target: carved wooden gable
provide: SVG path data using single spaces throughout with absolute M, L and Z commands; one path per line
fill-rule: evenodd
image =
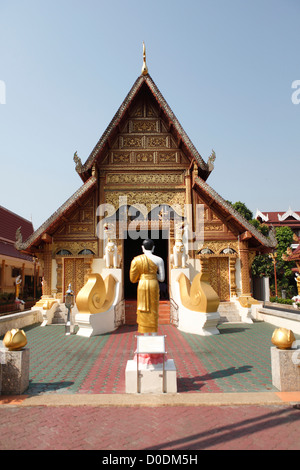
M 187 158 L 179 147 L 179 141 L 173 134 L 170 129 L 170 125 L 162 114 L 154 98 L 145 87 L 140 93 L 129 109 L 126 118 L 119 126 L 119 133 L 111 140 L 109 149 L 103 158 L 99 162 L 101 166 L 113 165 L 116 170 L 118 166 L 143 167 L 151 167 L 152 170 L 172 166 L 172 168 L 187 167 L 189 163 Z
M 77 206 L 67 218 L 65 217 L 61 218 L 61 224 L 60 226 L 53 235 L 54 240 L 67 239 L 88 239 L 92 238 L 96 236 L 95 230 L 96 222 L 95 217 L 96 219 L 96 191 L 90 195 L 84 200 L 77 204 Z

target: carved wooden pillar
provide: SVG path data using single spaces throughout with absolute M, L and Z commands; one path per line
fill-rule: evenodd
M 44 246 L 44 267 L 43 292 L 43 296 L 51 297 L 51 286 L 52 266 L 52 255 L 51 244 L 46 243 Z
M 88 280 L 90 273 L 91 275 L 92 270 L 92 266 L 93 258 L 85 258 L 84 261 L 84 283 L 85 285 Z
M 57 281 L 56 285 L 57 293 L 57 298 L 61 298 L 62 300 L 63 290 L 62 274 L 63 272 L 63 258 L 59 257 L 57 257 L 56 260 L 57 266 L 56 270 L 57 274 Z
M 250 275 L 249 256 L 248 245 L 247 241 L 243 241 L 245 242 L 240 242 L 240 253 L 241 269 L 242 291 L 242 295 L 245 296 L 251 296 L 250 281 Z
M 204 281 L 209 282 L 210 278 L 209 262 L 209 258 L 205 257 L 200 257 L 200 271 L 202 274 L 201 280 Z
M 190 210 L 190 207 L 192 207 L 192 199 L 191 180 L 191 176 L 190 171 L 188 168 L 185 173 L 185 186 L 186 188 L 185 203 L 187 206 L 187 223 L 190 231 L 192 231 L 193 224 L 192 221 L 193 216 L 192 215 L 192 210 Z M 191 257 L 193 256 L 193 253 L 190 249 L 188 255 Z M 173 245 L 172 248 L 170 247 L 172 249 L 173 249 Z
M 0 292 L 4 292 L 5 290 L 4 291 L 5 283 L 5 260 L 2 260 L 1 278 L 0 283 Z
M 236 259 L 235 257 L 231 258 L 230 256 L 229 260 L 230 274 L 230 297 L 236 297 L 237 293 L 236 292 Z
M 186 195 L 186 204 L 190 204 L 192 203 L 191 196 L 191 177 L 189 169 L 188 171 L 187 169 L 185 173 L 185 177 Z
M 99 206 L 105 203 L 105 195 L 104 191 L 105 179 L 105 174 L 100 174 L 98 178 L 98 202 Z M 101 239 L 102 234 L 98 233 L 98 256 L 100 257 L 104 257 L 104 240 Z M 100 222 L 100 218 L 98 218 L 98 222 Z

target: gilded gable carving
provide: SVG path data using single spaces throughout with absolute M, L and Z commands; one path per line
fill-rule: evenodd
M 120 138 L 120 147 L 123 148 L 130 148 L 143 147 L 143 137 L 137 136 L 128 136 L 124 137 L 124 136 Z
M 146 140 L 146 146 L 158 148 L 166 148 L 170 147 L 170 141 L 169 136 L 148 136 Z
M 183 154 L 182 150 L 178 148 L 178 143 L 176 138 L 171 134 L 170 130 L 159 115 L 159 111 L 149 97 L 143 97 L 142 100 L 129 110 L 129 116 L 126 122 L 122 124 L 122 128 L 119 129 L 119 133 L 110 144 L 109 158 L 105 163 L 102 159 L 102 165 L 112 164 L 137 166 L 148 165 L 168 165 L 181 164 L 186 165 L 190 163 Z
M 54 235 L 54 241 L 61 239 L 74 238 L 74 236 L 77 238 L 95 238 L 95 227 L 96 223 L 95 219 L 96 215 L 96 208 L 95 193 L 83 202 L 81 206 L 76 209 L 69 215 L 67 215 L 61 225 L 56 231 Z
M 154 153 L 140 152 L 142 153 L 136 153 L 135 156 L 136 162 L 140 163 L 141 162 L 149 162 L 153 163 L 154 161 Z
M 172 205 L 179 204 L 183 207 L 185 203 L 185 190 L 171 191 L 154 191 L 148 190 L 147 192 L 143 191 L 129 191 L 125 193 L 121 191 L 106 191 L 106 202 L 113 205 L 117 210 L 119 207 L 119 198 L 126 196 L 128 205 L 142 204 L 146 206 L 148 210 L 151 210 L 152 205 L 160 205 L 165 204 Z
M 130 163 L 130 152 L 122 153 L 112 152 L 111 155 L 111 163 Z
M 133 121 L 129 127 L 130 131 L 135 132 L 140 132 L 145 133 L 152 132 L 159 132 L 159 121 L 155 120 L 143 120 L 141 121 Z
M 167 153 L 159 152 L 158 154 L 159 162 L 162 163 L 173 163 L 180 162 L 180 158 L 177 152 L 173 152 Z
M 174 173 L 166 174 L 159 173 L 155 174 L 132 174 L 134 173 L 126 174 L 122 173 L 118 174 L 114 173 L 108 173 L 106 179 L 106 183 L 117 184 L 144 184 L 142 185 L 151 184 L 159 184 L 164 185 L 168 184 L 172 185 L 182 185 L 184 182 L 183 178 L 183 174 Z

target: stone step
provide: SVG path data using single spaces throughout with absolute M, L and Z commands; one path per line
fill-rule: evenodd
M 218 311 L 220 315 L 220 318 L 219 323 L 230 322 L 239 322 L 241 321 L 241 317 L 237 306 L 234 302 L 221 302 L 219 306 Z
M 133 300 L 131 301 L 127 301 L 126 299 L 125 304 L 125 324 L 128 325 L 136 325 L 137 323 L 137 318 L 136 314 L 137 306 L 137 301 Z M 161 324 L 170 324 L 170 301 L 160 301 L 159 310 L 159 318 L 158 323 Z
M 52 324 L 63 324 L 66 322 L 67 314 L 66 308 L 64 304 L 59 304 L 59 305 L 55 312 L 52 320 Z

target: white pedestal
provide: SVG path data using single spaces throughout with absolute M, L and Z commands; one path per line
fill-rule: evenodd
M 89 337 L 97 335 L 103 334 L 114 331 L 116 329 L 115 324 L 115 318 L 114 305 L 107 311 L 102 313 L 94 314 L 84 314 L 76 313 L 76 323 L 80 329 L 76 332 L 77 336 Z
M 178 329 L 187 333 L 196 334 L 203 336 L 217 335 L 220 334 L 219 330 L 216 328 L 220 318 L 220 314 L 217 312 L 212 312 L 208 313 L 192 311 L 187 309 L 181 305 L 179 312 L 179 320 Z
M 152 365 L 152 366 L 139 365 L 139 377 L 137 377 L 137 362 L 134 360 L 128 360 L 125 373 L 126 393 L 157 393 L 155 394 L 163 393 L 163 364 Z M 165 362 L 164 368 L 165 376 L 165 393 L 177 393 L 177 387 L 176 368 L 173 360 L 170 359 Z
M 298 349 L 281 350 L 275 347 L 271 347 L 271 358 L 272 380 L 272 384 L 278 389 L 283 392 L 300 391 L 300 371 L 299 362 L 300 350 Z

